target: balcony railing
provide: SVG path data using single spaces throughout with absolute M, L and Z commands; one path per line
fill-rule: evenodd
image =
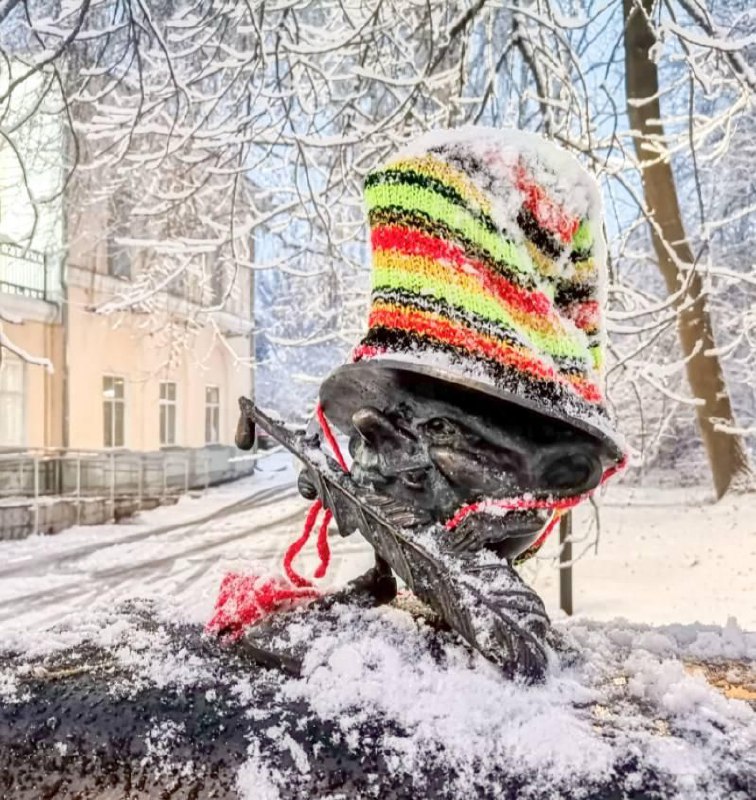
M 47 271 L 44 255 L 40 253 L 23 248 L 11 243 L 0 242 L 0 292 L 19 295 L 44 300 L 48 296 Z
M 213 445 L 202 448 L 175 448 L 153 452 L 105 450 L 66 451 L 52 448 L 28 451 L 0 450 L 0 507 L 27 502 L 32 508 L 31 524 L 23 520 L 17 529 L 4 530 L 0 521 L 0 540 L 21 537 L 45 528 L 39 524 L 42 506 L 55 500 L 68 502 L 74 508 L 69 524 L 81 523 L 87 500 L 99 499 L 105 502 L 109 510 L 108 519 L 116 519 L 121 504 L 136 512 L 152 500 L 164 501 L 196 489 L 202 489 L 250 474 L 254 471 L 255 457 L 239 458 L 239 451 L 234 447 Z

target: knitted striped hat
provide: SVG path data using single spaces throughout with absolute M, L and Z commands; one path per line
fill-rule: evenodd
M 600 438 L 619 461 L 624 447 L 608 412 L 603 392 L 604 333 L 601 309 L 605 301 L 606 250 L 603 236 L 600 193 L 594 180 L 570 154 L 536 135 L 509 130 L 470 127 L 428 135 L 368 176 L 365 187 L 373 257 L 371 306 L 367 333 L 353 352 L 353 362 L 336 369 L 321 386 L 321 402 L 327 415 L 344 433 L 351 433 L 351 415 L 362 405 L 381 405 L 389 384 L 380 378 L 392 370 L 420 373 L 486 393 L 569 423 Z

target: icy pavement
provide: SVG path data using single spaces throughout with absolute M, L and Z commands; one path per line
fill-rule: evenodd
M 89 609 L 106 608 L 135 597 L 172 601 L 190 620 L 205 621 L 210 616 L 222 576 L 229 570 L 261 569 L 278 572 L 285 549 L 300 532 L 308 504 L 298 496 L 294 487 L 295 475 L 291 459 L 281 453 L 261 460 L 261 471 L 239 481 L 210 490 L 197 497 L 183 497 L 177 505 L 160 507 L 126 523 L 72 528 L 53 536 L 37 536 L 14 542 L 0 542 L 0 639 L 15 630 L 46 627 Z M 372 563 L 368 546 L 356 536 L 346 540 L 334 534 L 332 566 L 324 586 L 343 583 Z M 311 573 L 318 560 L 310 549 L 297 560 L 298 569 Z

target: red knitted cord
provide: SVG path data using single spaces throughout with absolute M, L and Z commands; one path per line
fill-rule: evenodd
M 212 617 L 206 626 L 206 632 L 224 636 L 233 641 L 242 636 L 245 628 L 282 609 L 288 609 L 301 602 L 315 599 L 321 594 L 311 583 L 294 569 L 293 562 L 310 538 L 320 513 L 324 508 L 322 501 L 317 500 L 310 506 L 301 536 L 290 545 L 284 556 L 283 565 L 288 581 L 274 576 L 259 576 L 228 573 L 223 579 Z M 328 528 L 332 518 L 332 512 L 326 508 L 318 530 L 317 549 L 320 562 L 314 573 L 314 578 L 324 578 L 330 563 L 330 551 L 328 539 Z M 317 416 L 325 437 L 341 467 L 347 472 L 346 463 L 335 438 L 320 406 L 317 406 Z
M 285 554 L 283 564 L 286 574 L 295 586 L 301 587 L 312 585 L 294 570 L 292 563 L 309 539 L 320 512 L 324 507 L 321 500 L 316 500 L 311 507 L 306 519 L 302 535 L 294 542 L 290 546 Z M 332 512 L 327 508 L 318 532 L 317 551 L 321 561 L 314 574 L 314 578 L 322 578 L 326 575 L 330 562 L 330 549 L 328 541 L 328 527 L 332 519 Z M 326 440 L 342 469 L 348 473 L 348 467 L 320 404 L 316 408 L 316 417 L 320 425 Z
M 359 345 L 353 349 L 351 357 L 352 361 L 356 363 L 362 360 L 368 360 L 374 358 L 387 352 L 387 347 L 379 347 L 364 345 Z
M 284 556 L 283 563 L 284 571 L 291 582 L 296 586 L 300 587 L 311 586 L 310 582 L 295 571 L 292 565 L 293 560 L 299 553 L 307 542 L 310 536 L 316 522 L 319 513 L 322 508 L 322 501 L 316 500 L 311 506 L 305 521 L 303 531 L 299 538 L 292 543 L 287 550 Z
M 457 527 L 470 515 L 477 512 L 492 509 L 517 510 L 550 510 L 555 511 L 566 510 L 576 505 L 589 496 L 587 494 L 559 500 L 531 500 L 521 497 L 485 500 L 463 506 L 445 524 L 446 530 L 453 530 Z
M 320 560 L 320 563 L 313 576 L 319 579 L 324 577 L 330 563 L 330 549 L 328 539 L 328 528 L 333 515 L 331 511 L 327 509 L 322 521 L 318 535 L 317 545 L 317 549 Z
M 543 544 L 555 528 L 562 515 L 557 512 L 555 512 L 546 527 L 538 538 L 531 546 L 534 551 L 538 550 Z
M 499 508 L 509 510 L 521 510 L 544 509 L 552 510 L 554 514 L 541 535 L 531 548 L 535 549 L 539 548 L 553 530 L 562 514 L 587 499 L 607 480 L 625 467 L 627 462 L 627 455 L 621 461 L 605 470 L 597 487 L 589 492 L 571 497 L 552 500 L 539 500 L 534 498 L 518 497 L 503 499 L 494 499 L 481 501 L 461 507 L 445 524 L 446 529 L 451 531 L 456 528 L 471 514 L 491 508 Z
M 338 444 L 332 432 L 321 405 L 319 403 L 316 408 L 316 416 L 326 439 L 334 454 L 339 464 L 344 472 L 350 472 Z

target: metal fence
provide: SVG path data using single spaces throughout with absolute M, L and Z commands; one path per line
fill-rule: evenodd
M 0 498 L 29 500 L 33 503 L 33 533 L 40 529 L 40 506 L 50 498 L 66 500 L 75 506 L 74 524 L 82 522 L 82 510 L 89 498 L 98 498 L 107 501 L 110 519 L 115 519 L 119 506 L 135 510 L 196 489 L 201 489 L 249 474 L 254 470 L 254 461 L 237 459 L 238 451 L 233 447 L 214 446 L 196 449 L 182 448 L 152 452 L 97 450 L 66 451 L 50 449 L 18 452 L 0 452 Z

